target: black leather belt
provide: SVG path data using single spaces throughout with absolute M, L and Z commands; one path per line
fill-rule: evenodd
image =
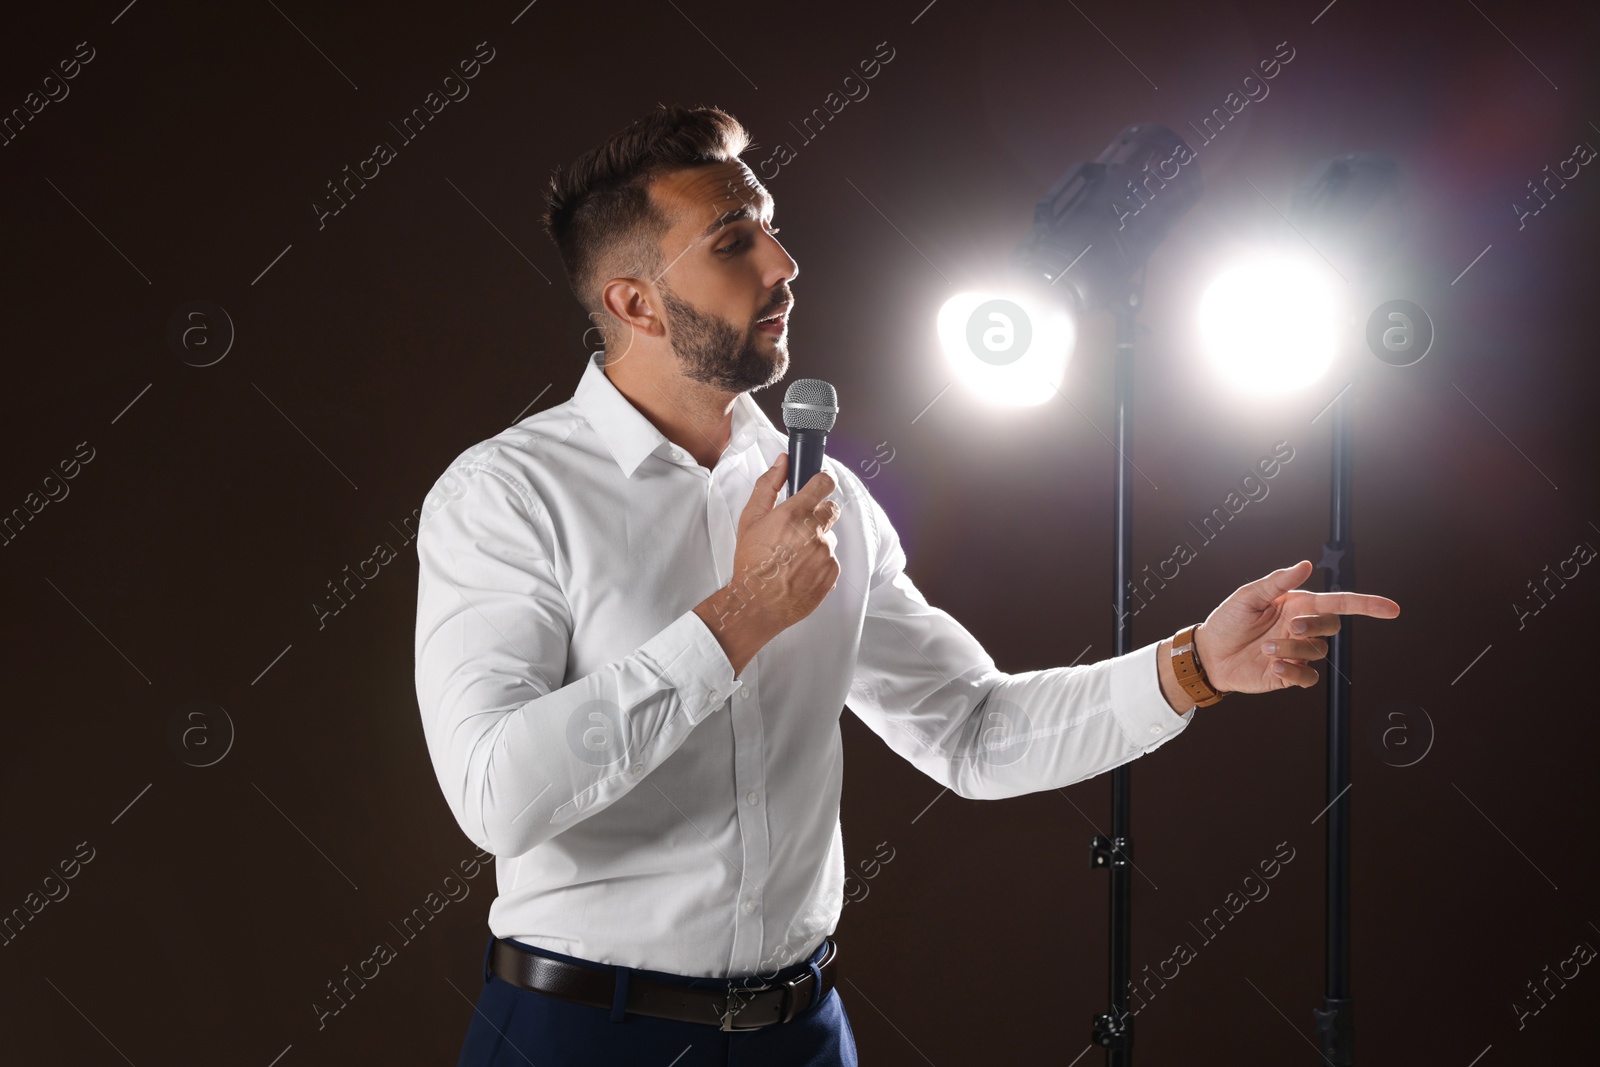
M 727 979 L 727 988 L 705 989 L 667 984 L 629 976 L 625 1012 L 710 1025 L 729 1031 L 750 1030 L 788 1021 L 828 995 L 835 982 L 837 945 L 829 938 L 823 957 L 817 964 L 821 977 L 820 991 L 813 996 L 813 976 L 809 969 L 792 978 L 766 982 L 756 979 Z M 602 1008 L 612 1008 L 616 984 L 615 971 L 574 964 L 524 951 L 497 938 L 492 948 L 491 969 L 497 977 L 520 988 Z

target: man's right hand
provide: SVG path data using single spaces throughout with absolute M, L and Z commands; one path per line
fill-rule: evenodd
M 837 537 L 830 531 L 841 512 L 838 503 L 824 499 L 836 488 L 835 479 L 824 470 L 813 476 L 796 494 L 779 504 L 776 500 L 786 480 L 788 456 L 781 453 L 772 467 L 758 479 L 738 522 L 733 580 L 694 609 L 725 649 L 736 676 L 767 641 L 809 615 L 836 585 L 841 569 L 834 552 Z

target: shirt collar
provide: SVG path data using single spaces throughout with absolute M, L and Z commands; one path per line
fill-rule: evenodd
M 630 477 L 645 458 L 669 443 L 662 433 L 622 394 L 604 373 L 604 351 L 593 353 L 574 393 L 574 402 L 612 455 L 625 477 Z M 731 415 L 730 441 L 723 455 L 732 457 L 762 437 L 785 439 L 747 392 L 736 395 Z

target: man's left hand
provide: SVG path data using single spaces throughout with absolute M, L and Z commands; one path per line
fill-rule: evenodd
M 1200 663 L 1213 688 L 1223 692 L 1259 693 L 1293 686 L 1312 687 L 1321 677 L 1306 661 L 1325 658 L 1328 646 L 1324 638 L 1340 631 L 1340 615 L 1364 615 L 1377 618 L 1396 618 L 1401 611 L 1397 603 L 1384 597 L 1347 592 L 1313 592 L 1293 588 L 1312 574 L 1312 563 L 1306 559 L 1239 588 L 1212 612 L 1194 635 Z

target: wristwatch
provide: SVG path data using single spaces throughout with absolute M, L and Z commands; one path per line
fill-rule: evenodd
M 1177 680 L 1187 695 L 1199 707 L 1206 707 L 1216 703 L 1229 693 L 1216 690 L 1210 683 L 1200 662 L 1194 640 L 1194 636 L 1200 624 L 1194 624 L 1177 633 L 1172 640 L 1171 661 Z

